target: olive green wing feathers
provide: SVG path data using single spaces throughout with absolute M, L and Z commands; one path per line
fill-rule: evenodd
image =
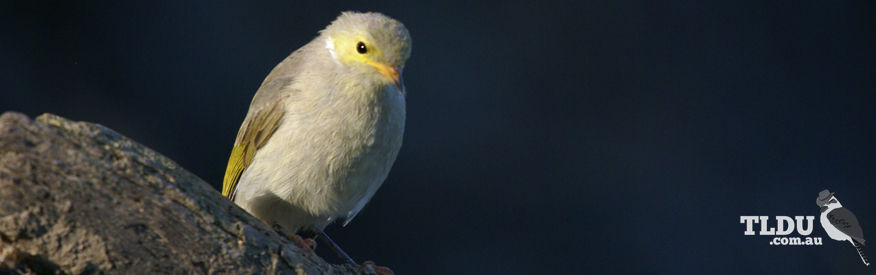
M 233 200 L 237 184 L 243 172 L 252 162 L 257 150 L 261 148 L 269 139 L 279 126 L 284 113 L 282 98 L 280 91 L 290 83 L 291 79 L 286 78 L 271 81 L 262 86 L 254 98 L 249 111 L 239 131 L 229 159 L 224 177 L 222 192 L 223 196 Z

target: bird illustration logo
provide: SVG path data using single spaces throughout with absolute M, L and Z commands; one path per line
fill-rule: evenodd
M 833 192 L 826 189 L 819 193 L 817 200 L 817 205 L 821 208 L 820 223 L 831 239 L 839 241 L 848 241 L 852 243 L 864 264 L 868 266 L 870 265 L 869 261 L 861 249 L 865 244 L 865 240 L 863 237 L 863 232 L 855 215 L 849 210 L 843 207 L 839 200 L 835 197 Z

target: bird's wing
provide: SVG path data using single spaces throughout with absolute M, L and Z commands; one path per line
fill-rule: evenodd
M 838 208 L 831 211 L 826 215 L 831 224 L 835 227 L 840 231 L 858 241 L 863 243 L 863 233 L 858 221 L 855 216 L 852 212 L 845 208 Z
M 251 163 L 257 150 L 266 143 L 279 126 L 284 113 L 281 90 L 287 87 L 293 81 L 292 77 L 275 79 L 263 84 L 254 97 L 247 115 L 239 131 L 228 162 L 223 182 L 222 195 L 232 200 L 234 199 L 235 189 L 242 173 Z

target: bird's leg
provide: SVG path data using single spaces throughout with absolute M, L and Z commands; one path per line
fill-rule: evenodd
M 328 245 L 333 252 L 342 260 L 350 264 L 354 265 L 358 265 L 348 254 L 341 249 L 339 245 L 332 240 L 322 229 L 314 228 L 312 229 L 317 232 L 318 236 L 322 238 Z
M 341 249 L 339 245 L 335 242 L 321 229 L 313 228 L 313 230 L 317 232 L 318 236 L 322 238 L 328 245 L 335 254 L 342 260 L 354 266 L 359 266 L 359 270 L 372 274 L 387 275 L 395 274 L 392 270 L 387 267 L 375 265 L 373 261 L 365 261 L 362 265 L 358 265 L 348 254 Z
M 316 248 L 316 241 L 311 238 L 303 238 L 299 235 L 294 233 L 289 233 L 285 230 L 278 224 L 275 224 L 271 227 L 279 234 L 288 238 L 297 246 L 306 252 L 313 252 Z

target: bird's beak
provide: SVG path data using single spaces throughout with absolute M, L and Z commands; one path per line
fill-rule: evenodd
M 367 62 L 371 65 L 377 68 L 379 73 L 388 78 L 401 92 L 403 89 L 402 68 L 394 66 L 390 66 L 383 64 L 375 62 Z

